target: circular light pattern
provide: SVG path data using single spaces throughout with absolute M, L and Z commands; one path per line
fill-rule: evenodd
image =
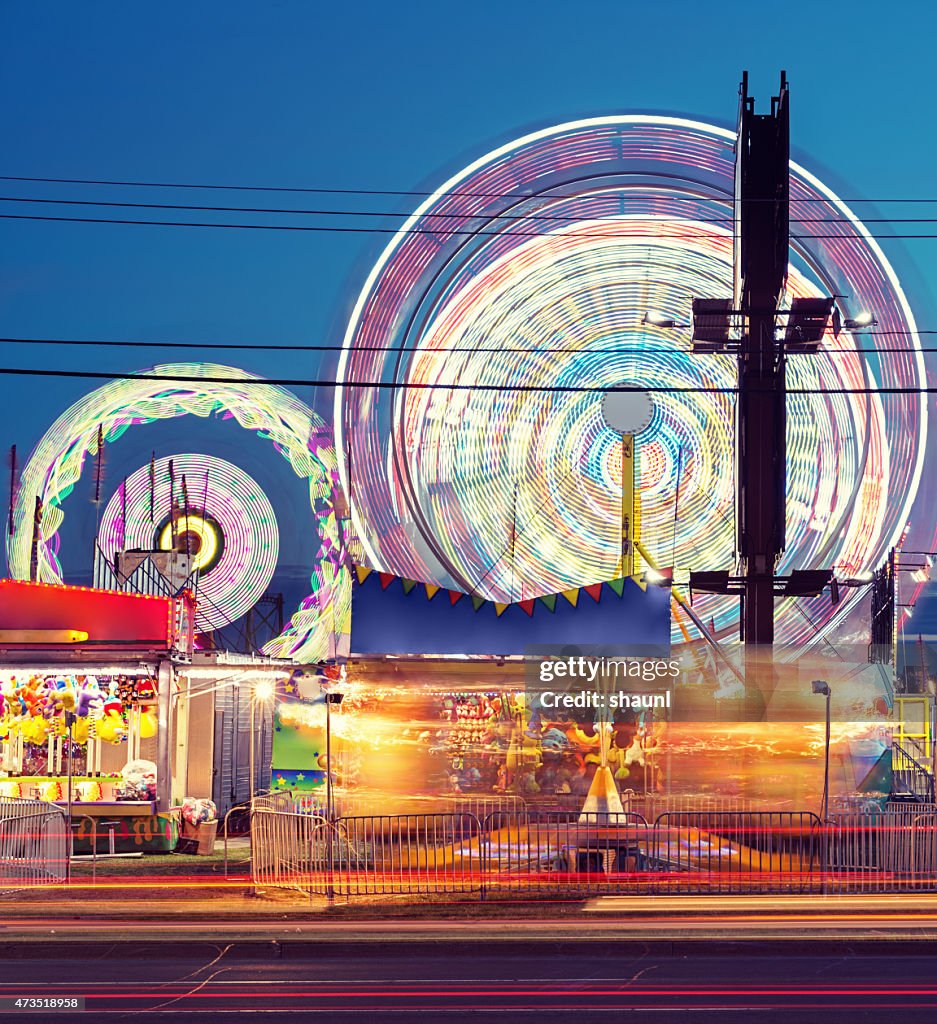
M 651 423 L 636 441 L 639 537 L 656 560 L 679 570 L 735 567 L 735 359 L 690 353 L 691 299 L 732 296 L 734 133 L 703 123 L 666 117 L 620 116 L 577 121 L 529 134 L 478 159 L 429 196 L 384 249 L 358 298 L 345 338 L 338 374 L 343 382 L 380 381 L 427 387 L 337 388 L 335 414 L 341 479 L 349 485 L 353 522 L 370 564 L 382 570 L 468 590 L 492 600 L 515 600 L 605 578 L 614 573 L 620 535 L 620 437 L 602 420 L 602 394 L 624 381 L 649 391 L 654 405 Z M 787 549 L 778 570 L 831 566 L 844 576 L 878 565 L 905 528 L 921 476 L 927 425 L 926 405 L 919 394 L 836 394 L 835 389 L 921 386 L 926 378 L 915 323 L 896 276 L 874 240 L 848 207 L 805 169 L 791 163 L 792 245 L 787 302 L 796 297 L 839 295 L 843 319 L 869 308 L 883 332 L 907 351 L 870 353 L 872 339 L 846 331 L 826 338 L 819 354 L 789 358 Z M 853 593 L 835 609 L 826 599 L 778 602 L 778 641 L 810 640 L 847 613 Z M 738 631 L 738 600 L 706 596 L 701 611 L 723 636 Z M 587 393 L 540 390 L 560 387 L 587 388 Z
M 186 511 L 176 517 L 174 522 L 172 517 L 157 532 L 157 548 L 165 551 L 174 550 L 180 553 L 186 553 L 192 558 L 192 568 L 199 570 L 202 575 L 211 570 L 217 564 L 224 547 L 224 535 L 219 524 L 211 517 Z
M 49 583 L 62 583 L 62 569 L 57 557 L 65 500 L 79 480 L 87 457 L 96 453 L 99 426 L 107 443 L 112 443 L 132 426 L 189 415 L 231 418 L 242 427 L 271 442 L 295 473 L 309 482 L 309 498 L 313 518 L 309 528 L 313 570 L 310 595 L 304 599 L 282 634 L 263 648 L 268 655 L 311 662 L 321 660 L 334 652 L 336 635 L 347 632 L 350 604 L 350 583 L 346 569 L 342 525 L 336 516 L 333 499 L 337 488 L 337 469 L 330 431 L 321 418 L 289 392 L 237 368 L 208 363 L 163 364 L 144 372 L 159 379 L 129 379 L 113 381 L 86 395 L 64 412 L 42 437 L 23 468 L 14 515 L 14 534 L 7 538 L 7 560 L 13 578 L 29 578 L 33 511 L 36 495 L 43 501 L 44 509 L 38 555 L 38 580 Z
M 115 552 L 126 549 L 171 549 L 174 532 L 177 550 L 185 550 L 180 538 L 187 532 L 199 542 L 194 562 L 205 570 L 198 576 L 195 627 L 200 632 L 218 628 L 239 619 L 259 600 L 274 576 L 279 550 L 279 538 L 274 510 L 265 494 L 247 473 L 225 460 L 199 454 L 181 454 L 158 459 L 155 463 L 156 494 L 168 504 L 169 467 L 172 462 L 176 490 L 172 521 L 151 520 L 150 464 L 133 472 L 111 497 L 103 513 L 97 541 L 104 555 L 112 559 Z M 185 478 L 191 506 L 205 512 L 186 515 L 178 489 Z

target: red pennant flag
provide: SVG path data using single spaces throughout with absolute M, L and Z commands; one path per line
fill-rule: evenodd
M 592 597 L 594 601 L 599 602 L 601 594 L 602 582 L 585 586 L 582 588 Z
M 456 591 L 449 590 L 448 592 L 450 600 L 451 605 L 455 605 L 464 595 L 464 593 Z
M 386 590 L 390 584 L 395 578 L 394 574 L 380 573 L 379 572 L 379 576 L 382 590 Z
M 529 600 L 525 600 L 518 602 L 519 606 L 532 618 L 535 603 L 535 599 L 531 599 Z

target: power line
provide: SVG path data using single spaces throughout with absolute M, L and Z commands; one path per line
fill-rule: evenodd
M 611 386 L 561 385 L 472 384 L 452 382 L 407 382 L 367 381 L 303 378 L 271 378 L 217 377 L 206 375 L 140 373 L 121 373 L 101 371 L 74 371 L 51 369 L 0 367 L 0 376 L 32 376 L 47 378 L 115 380 L 144 380 L 168 383 L 207 383 L 261 386 L 335 387 L 339 388 L 412 391 L 431 390 L 491 392 L 596 394 L 611 392 L 626 392 L 672 394 L 737 394 L 737 387 L 687 386 L 661 386 L 615 385 Z M 937 387 L 880 386 L 861 388 L 815 388 L 793 387 L 785 389 L 788 395 L 937 394 Z M 749 393 L 775 393 L 771 388 L 759 389 L 748 389 Z
M 711 355 L 685 348 L 671 347 L 654 348 L 637 345 L 596 348 L 561 346 L 552 347 L 458 346 L 443 346 L 424 349 L 405 348 L 398 346 L 366 345 L 347 346 L 339 344 L 294 345 L 278 343 L 206 342 L 176 341 L 135 341 L 127 340 L 0 337 L 0 344 L 19 345 L 50 345 L 64 347 L 101 347 L 212 350 L 281 351 L 310 353 L 325 352 L 384 352 L 426 356 L 441 353 L 478 354 L 514 354 L 543 355 L 562 354 L 601 355 L 631 354 L 640 355 Z M 876 346 L 870 348 L 824 349 L 810 355 L 835 356 L 894 354 L 937 353 L 937 347 Z M 937 329 L 920 331 L 848 332 L 854 335 L 937 335 Z
M 474 237 L 505 237 L 514 235 L 529 238 L 548 238 L 552 235 L 539 232 L 497 231 L 478 231 L 442 228 L 435 230 L 427 228 L 392 228 L 328 225 L 289 225 L 242 223 L 226 223 L 131 219 L 127 218 L 79 217 L 1 213 L 0 219 L 8 220 L 174 227 L 211 228 L 215 229 L 288 231 L 292 232 L 409 235 L 425 235 L 433 238 L 438 242 L 459 236 Z M 850 233 L 805 235 L 791 234 L 790 239 L 799 241 L 874 239 L 890 240 L 937 239 L 937 233 L 925 234 L 880 234 Z M 672 239 L 691 240 L 706 236 L 705 232 L 682 234 L 655 232 L 627 232 L 621 234 L 568 232 L 562 238 L 621 239 L 647 238 L 654 240 Z M 729 237 L 712 232 L 709 237 L 723 239 Z
M 56 184 L 71 184 L 144 188 L 237 191 L 307 194 L 420 197 L 434 196 L 501 199 L 509 198 L 526 199 L 543 198 L 543 194 L 532 191 L 516 192 L 468 192 L 455 190 L 442 193 L 438 191 L 334 188 L 330 187 L 297 187 L 254 185 L 237 185 L 212 183 L 149 182 L 130 180 L 97 179 L 30 176 L 0 175 L 0 181 L 13 181 Z M 937 204 L 937 198 L 915 197 L 875 198 L 858 197 L 849 199 L 839 198 L 842 203 L 886 203 Z M 732 202 L 732 196 L 667 196 L 668 200 Z M 790 203 L 826 203 L 832 201 L 823 197 L 790 197 Z M 642 198 L 660 198 L 659 193 L 649 193 Z M 774 198 L 767 197 L 756 201 L 775 202 Z M 634 197 L 642 197 L 639 192 Z
M 62 199 L 39 197 L 22 197 L 0 196 L 0 202 L 12 203 L 164 210 L 230 213 L 256 213 L 278 215 L 329 216 L 377 218 L 410 217 L 413 211 L 384 211 L 341 209 L 319 209 L 275 207 L 226 206 L 135 202 L 103 200 Z M 427 212 L 421 216 L 428 219 L 536 221 L 575 223 L 594 218 L 583 215 L 568 215 L 477 211 L 479 212 Z M 682 224 L 691 221 L 695 223 L 734 224 L 740 222 L 737 217 L 694 217 L 690 218 L 673 217 L 667 218 L 654 217 L 658 223 Z M 863 224 L 898 224 L 937 223 L 937 217 L 914 218 L 863 218 Z M 852 224 L 850 217 L 791 218 L 791 222 L 801 224 Z M 574 196 L 569 198 L 597 201 L 599 197 Z

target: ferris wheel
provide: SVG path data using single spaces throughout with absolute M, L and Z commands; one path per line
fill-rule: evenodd
M 571 122 L 524 135 L 475 160 L 429 195 L 384 248 L 360 292 L 345 336 L 334 408 L 338 468 L 366 559 L 377 569 L 466 590 L 493 601 L 519 600 L 614 576 L 620 537 L 621 442 L 602 417 L 602 395 L 616 385 L 640 387 L 650 396 L 654 412 L 635 444 L 638 535 L 655 562 L 680 570 L 730 568 L 735 564 L 734 358 L 692 353 L 688 331 L 693 297 L 732 297 L 734 132 L 704 123 L 659 116 L 611 116 Z M 779 572 L 821 566 L 855 577 L 878 565 L 907 529 L 922 476 L 928 426 L 925 396 L 912 392 L 882 394 L 881 388 L 918 388 L 926 378 L 915 320 L 897 277 L 875 240 L 852 210 L 808 170 L 791 163 L 791 263 L 786 300 L 836 294 L 845 321 L 864 309 L 874 311 L 887 351 L 857 330 L 827 336 L 816 355 L 792 358 L 789 362 L 787 547 Z M 795 642 L 821 635 L 849 612 L 849 598 L 835 608 L 824 598 L 779 602 L 777 641 Z M 738 607 L 734 598 L 705 596 L 702 613 L 720 636 L 737 629 Z M 351 386 L 367 380 L 394 386 L 379 389 Z

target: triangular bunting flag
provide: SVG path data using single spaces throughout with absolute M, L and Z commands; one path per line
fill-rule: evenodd
M 454 606 L 461 598 L 465 596 L 463 592 L 449 590 L 448 592 L 451 605 Z
M 625 583 L 625 578 L 618 578 L 618 579 L 607 581 L 607 585 L 620 597 L 622 596 Z
M 538 599 L 548 608 L 550 612 L 555 612 L 557 596 L 555 593 L 542 596 Z
M 579 595 L 579 588 L 576 588 L 562 592 L 562 596 L 566 598 L 573 607 L 577 606 Z
M 428 600 L 432 600 L 433 598 L 440 589 L 439 585 L 434 585 L 428 583 L 424 584 Z
M 396 577 L 392 574 L 384 573 L 379 573 L 379 576 L 382 590 L 385 590 Z
M 373 569 L 363 566 L 356 565 L 355 570 L 357 578 L 359 584 L 363 584 L 366 579 L 371 573 Z
M 646 592 L 648 584 L 645 578 L 641 573 L 630 577 L 630 578 L 641 590 Z
M 592 598 L 594 601 L 599 602 L 601 594 L 602 582 L 582 587 Z
M 501 603 L 495 602 L 496 614 L 499 618 L 510 605 L 509 603 Z
M 480 607 L 486 603 L 484 599 L 475 595 L 471 598 L 475 611 L 478 611 Z
M 529 599 L 518 602 L 519 606 L 531 617 L 533 616 L 535 601 L 534 599 Z
M 403 590 L 405 594 L 409 594 L 413 589 L 416 585 L 416 581 L 411 580 L 407 579 L 402 579 L 401 582 L 402 582 Z

